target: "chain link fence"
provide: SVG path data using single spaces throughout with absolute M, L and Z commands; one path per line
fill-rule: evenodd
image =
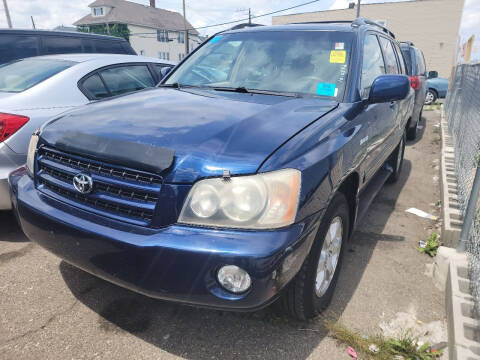
M 476 312 L 480 315 L 480 202 L 473 203 L 469 206 L 469 198 L 475 199 L 479 189 L 480 177 L 475 175 L 480 161 L 480 64 L 463 64 L 457 66 L 451 84 L 444 107 L 446 119 L 448 123 L 449 131 L 452 136 L 455 150 L 455 169 L 457 180 L 458 202 L 464 217 L 464 226 L 459 246 L 464 247 L 468 254 L 469 260 L 469 270 L 472 294 L 475 300 Z M 471 226 L 464 227 L 470 223 L 467 218 L 471 220 Z M 472 210 L 467 212 L 467 206 Z

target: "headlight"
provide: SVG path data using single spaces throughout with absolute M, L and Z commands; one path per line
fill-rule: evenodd
M 248 176 L 206 179 L 197 182 L 190 191 L 184 205 L 179 218 L 179 222 L 189 224 L 222 227 L 259 229 L 276 228 L 292 224 L 296 216 L 301 184 L 301 172 L 292 168 L 278 171 Z
M 27 162 L 26 164 L 28 172 L 33 176 L 34 172 L 34 160 L 38 142 L 39 138 L 37 133 L 36 133 L 31 136 L 31 137 L 28 148 L 27 158 Z

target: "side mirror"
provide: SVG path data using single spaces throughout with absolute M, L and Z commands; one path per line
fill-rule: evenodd
M 436 71 L 429 71 L 427 74 L 427 78 L 430 79 L 437 78 L 438 76 L 438 72 Z
M 163 67 L 160 71 L 161 79 L 163 79 L 172 69 L 172 67 Z
M 397 100 L 401 100 L 405 98 L 409 93 L 411 87 L 409 78 L 404 75 L 381 75 L 376 78 L 373 83 L 370 89 L 368 101 L 370 103 L 382 103 L 389 102 Z

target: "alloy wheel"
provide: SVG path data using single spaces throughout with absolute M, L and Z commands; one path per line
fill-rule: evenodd
M 319 297 L 323 296 L 327 291 L 334 276 L 341 252 L 343 237 L 343 222 L 341 217 L 338 216 L 333 218 L 325 236 L 317 268 L 317 272 L 315 282 L 315 292 L 318 298 Z

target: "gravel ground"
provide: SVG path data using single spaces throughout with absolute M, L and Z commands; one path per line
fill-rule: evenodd
M 279 316 L 270 308 L 255 313 L 239 314 L 192 308 L 147 298 L 96 278 L 67 264 L 29 241 L 23 236 L 10 212 L 0 212 L 0 359 L 178 359 L 349 359 L 345 345 L 336 343 L 328 334 L 321 318 L 302 323 Z M 446 339 L 444 304 L 444 294 L 434 287 L 425 266 L 432 263 L 432 259 L 415 251 L 419 240 L 426 240 L 438 224 L 405 212 L 411 206 L 439 215 L 435 204 L 440 197 L 438 160 L 440 155 L 439 110 L 424 112 L 423 126 L 416 141 L 408 143 L 402 178 L 394 185 L 386 185 L 374 202 L 363 224 L 355 234 L 346 256 L 338 287 L 328 313 L 329 317 L 340 320 L 349 327 L 367 333 L 405 331 L 411 326 L 429 336 L 429 329 L 435 328 L 433 340 Z

